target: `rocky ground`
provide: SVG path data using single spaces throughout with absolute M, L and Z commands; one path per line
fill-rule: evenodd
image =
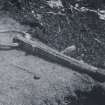
M 64 50 L 67 47 L 72 45 L 76 46 L 76 50 L 72 53 L 74 54 L 67 54 L 79 60 L 82 60 L 88 63 L 98 67 L 105 68 L 105 57 L 104 52 L 105 54 L 105 49 L 104 44 L 105 46 L 105 40 L 104 35 L 105 31 L 104 26 L 105 28 L 105 21 L 100 19 L 100 15 L 99 17 L 98 14 L 94 12 L 82 12 L 74 10 L 74 8 L 70 13 L 69 1 L 66 1 L 67 2 L 66 7 L 67 5 L 67 8 L 63 6 L 61 1 L 65 1 L 65 0 L 41 0 L 37 1 L 33 1 L 28 4 L 25 6 L 24 2 L 21 9 L 19 9 L 19 7 L 8 5 L 6 6 L 11 8 L 4 8 L 9 11 L 10 11 L 12 17 L 14 18 L 21 23 L 26 25 L 30 25 L 34 29 L 29 32 L 32 33 L 34 37 L 36 37 L 51 47 L 60 51 Z M 76 0 L 74 0 L 74 4 L 72 5 L 75 6 L 75 4 Z M 95 2 L 93 0 L 93 7 L 95 4 Z M 73 0 L 71 0 L 71 5 L 73 1 Z M 94 10 L 94 6 L 93 9 L 92 6 L 90 7 Z M 80 1 L 84 1 L 86 0 L 82 0 Z M 97 4 L 98 6 L 98 2 L 96 2 Z
M 14 49 L 12 50 L 0 50 L 0 105 L 83 105 L 104 105 L 104 98 L 103 100 L 104 95 L 103 91 L 101 91 L 101 88 L 97 87 L 96 83 L 92 78 L 85 74 L 80 74 L 76 72 L 75 72 L 71 69 L 66 68 L 62 66 L 45 60 L 36 56 L 28 55 L 27 56 L 25 52 Z M 26 31 L 30 30 L 30 27 L 22 25 L 14 20 L 15 19 L 10 18 L 7 13 L 1 13 L 0 18 L 0 31 L 9 30 L 13 30 Z M 8 32 L 7 35 L 8 37 Z

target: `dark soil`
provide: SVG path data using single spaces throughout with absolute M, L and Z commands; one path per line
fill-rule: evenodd
M 104 26 L 105 28 L 105 21 L 99 19 L 98 15 L 96 13 L 90 12 L 81 13 L 74 10 L 72 14 L 64 12 L 63 9 L 63 7 L 59 8 L 51 8 L 45 1 L 41 1 L 37 2 L 36 1 L 31 4 L 30 3 L 31 7 L 29 6 L 25 11 L 24 9 L 25 7 L 23 6 L 24 8 L 20 10 L 16 7 L 15 6 L 13 10 L 13 7 L 8 9 L 8 11 L 11 11 L 11 16 L 21 23 L 24 24 L 31 26 L 32 28 L 30 31 L 30 32 L 33 36 L 38 38 L 49 46 L 60 51 L 64 50 L 67 47 L 73 45 L 75 45 L 77 49 L 75 50 L 73 54 L 67 54 L 79 60 L 82 60 L 88 63 L 98 67 L 104 68 L 105 64 L 105 40 L 104 34 L 105 32 Z M 32 11 L 33 9 L 34 13 L 32 15 Z M 52 13 L 47 13 L 50 12 Z

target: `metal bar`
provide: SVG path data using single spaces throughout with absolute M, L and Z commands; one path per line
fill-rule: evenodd
M 63 66 L 67 67 L 80 73 L 85 73 L 89 75 L 94 78 L 94 79 L 98 81 L 103 82 L 105 81 L 105 71 L 104 69 L 100 69 L 91 65 L 90 65 L 86 63 L 81 62 L 73 58 L 67 56 L 55 50 L 44 44 L 38 40 L 34 39 L 36 40 L 29 40 L 22 36 L 18 35 L 15 39 L 18 41 L 22 49 L 29 52 L 30 53 L 34 55 L 37 55 L 44 58 L 44 59 L 55 62 L 62 65 Z

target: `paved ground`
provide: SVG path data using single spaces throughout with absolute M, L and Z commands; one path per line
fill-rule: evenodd
M 81 74 L 77 73 L 70 69 L 62 67 L 62 66 L 46 61 L 36 56 L 28 55 L 26 57 L 25 52 L 14 50 L 9 50 L 5 51 L 1 50 L 0 53 L 0 105 L 58 105 L 59 101 L 61 104 L 59 105 L 67 105 L 65 101 L 64 97 L 69 96 L 73 96 L 76 98 L 75 90 L 86 91 L 90 91 L 93 85 L 94 85 L 94 81 L 89 77 L 85 75 L 82 76 Z M 7 16 L 3 15 L 5 16 L 0 16 L 0 31 L 5 30 L 19 30 L 21 31 L 30 29 L 28 28 L 30 27 L 23 26 L 18 23 L 12 19 Z M 73 102 L 69 100 L 70 104 L 71 103 Z

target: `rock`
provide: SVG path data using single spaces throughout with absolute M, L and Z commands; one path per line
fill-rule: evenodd
M 74 45 L 70 46 L 66 48 L 62 51 L 60 52 L 67 55 L 68 55 L 72 54 L 75 50 L 76 52 L 76 47 L 77 46 Z

